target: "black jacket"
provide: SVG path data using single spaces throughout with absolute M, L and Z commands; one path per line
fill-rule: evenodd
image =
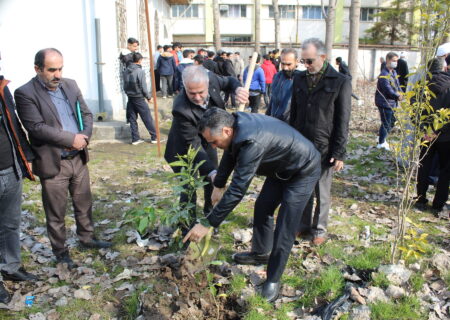
M 210 59 L 206 59 L 205 61 L 204 59 L 203 65 L 205 68 L 215 73 L 215 74 L 219 75 L 221 74 L 218 67 L 218 64 L 214 61 Z
M 236 77 L 236 76 L 233 65 L 231 61 L 232 60 L 221 58 L 223 57 L 218 56 L 215 61 L 217 62 L 218 68 L 219 71 L 222 76 L 231 76 Z
M 146 98 L 148 101 L 151 97 L 148 91 L 145 73 L 141 66 L 132 62 L 126 69 L 123 74 L 124 84 L 124 90 L 128 97 L 137 98 Z
M 348 76 L 351 80 L 352 78 L 352 77 L 349 71 L 349 69 L 347 65 L 344 61 L 341 61 L 339 65 L 339 72 L 342 74 Z
M 332 158 L 339 160 L 344 160 L 346 152 L 346 147 L 351 109 L 351 95 L 352 91 L 350 79 L 336 71 L 332 66 L 328 65 L 323 77 L 317 86 L 309 94 L 308 90 L 306 70 L 294 75 L 293 92 L 291 104 L 290 124 L 311 141 L 312 141 L 321 154 L 323 165 L 330 165 L 328 161 Z
M 231 183 L 220 202 L 216 206 L 208 217 L 210 224 L 215 227 L 219 225 L 240 201 L 244 196 L 254 176 L 260 175 L 284 181 L 290 180 L 293 176 L 302 177 L 311 174 L 320 166 L 320 155 L 312 143 L 283 121 L 265 115 L 236 112 L 235 115 L 234 134 L 230 148 L 224 152 L 214 183 L 216 187 L 223 188 L 226 184 L 228 178 L 234 169 L 234 173 Z
M 0 125 L 4 125 L 13 150 L 14 151 L 12 155 L 14 162 L 15 171 L 17 176 L 26 177 L 34 181 L 34 177 L 28 164 L 30 162 L 34 159 L 34 155 L 29 144 L 22 126 L 17 117 L 15 104 L 12 96 L 7 86 L 9 81 L 0 76 L 0 108 L 1 112 Z M 7 155 L 0 155 L 1 156 L 9 156 Z
M 408 83 L 407 76 L 409 73 L 408 65 L 406 61 L 403 59 L 398 59 L 397 64 L 397 68 L 395 69 L 398 75 L 399 79 L 399 81 L 402 91 L 405 91 Z
M 445 72 L 440 72 L 436 73 L 433 73 L 430 80 L 429 89 L 434 93 L 435 97 L 430 100 L 430 103 L 433 107 L 435 112 L 440 109 L 450 109 L 450 75 Z M 441 128 L 435 132 L 439 135 L 436 141 L 445 142 L 450 141 L 450 121 Z M 430 122 L 432 124 L 432 118 Z
M 200 173 L 203 177 L 207 175 L 216 168 L 215 161 L 207 154 L 212 152 L 211 148 L 198 131 L 197 125 L 206 110 L 201 107 L 192 103 L 188 98 L 183 89 L 175 99 L 172 112 L 173 118 L 172 125 L 170 129 L 164 157 L 168 163 L 178 160 L 176 155 L 186 155 L 189 146 L 199 150 L 195 159 L 195 163 L 205 160 L 200 169 Z M 225 105 L 220 95 L 220 91 L 232 93 L 241 85 L 239 81 L 232 77 L 220 77 L 211 72 L 208 72 L 209 78 L 209 95 L 210 95 L 208 107 L 218 107 L 224 109 Z

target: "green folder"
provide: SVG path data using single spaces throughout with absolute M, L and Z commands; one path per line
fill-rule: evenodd
M 76 110 L 78 122 L 80 132 L 81 131 L 85 130 L 84 129 L 83 120 L 82 118 L 80 104 L 78 100 L 76 103 Z

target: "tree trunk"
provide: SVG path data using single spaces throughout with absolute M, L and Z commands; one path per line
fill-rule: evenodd
M 279 34 L 280 34 L 279 29 L 280 31 L 280 20 L 279 13 L 278 0 L 272 0 L 272 2 L 274 13 L 275 32 L 275 49 L 279 49 L 281 48 Z
M 213 10 L 214 30 L 214 44 L 216 51 L 216 52 L 221 49 L 221 39 L 219 22 L 220 20 L 220 16 L 219 5 L 218 0 L 213 0 Z
M 332 58 L 332 49 L 334 40 L 335 20 L 335 16 L 336 0 L 329 0 L 327 16 L 326 17 L 326 32 L 325 43 L 327 59 L 329 62 Z
M 351 4 L 350 13 L 350 23 L 349 46 L 349 50 L 348 61 L 349 71 L 352 76 L 352 88 L 355 90 L 358 71 L 358 59 L 359 37 L 360 11 L 361 0 L 352 0 Z
M 261 0 L 255 0 L 255 13 L 254 11 L 255 17 L 255 51 L 259 53 L 260 53 L 260 16 Z

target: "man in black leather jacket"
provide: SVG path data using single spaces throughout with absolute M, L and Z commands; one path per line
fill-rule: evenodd
M 319 245 L 326 241 L 328 217 L 331 201 L 331 188 L 333 171 L 340 171 L 343 167 L 343 161 L 345 157 L 349 123 L 351 110 L 351 98 L 352 90 L 349 78 L 338 72 L 326 61 L 325 46 L 319 39 L 313 38 L 304 41 L 302 45 L 301 62 L 305 64 L 307 69 L 295 75 L 293 83 L 293 94 L 291 104 L 290 124 L 314 144 L 321 154 L 322 160 L 322 174 L 314 192 L 317 199 L 317 204 L 313 214 L 313 195 L 303 215 L 302 222 L 298 230 L 301 235 L 305 236 L 312 231 L 313 244 Z
M 190 146 L 199 151 L 194 161 L 196 164 L 204 160 L 204 162 L 199 169 L 201 176 L 211 178 L 215 175 L 218 161 L 216 150 L 211 148 L 198 131 L 197 126 L 198 122 L 207 108 L 214 107 L 225 108 L 225 104 L 220 95 L 221 91 L 236 93 L 237 99 L 241 102 L 246 102 L 248 97 L 248 92 L 243 88 L 238 80 L 233 77 L 224 77 L 218 76 L 201 66 L 189 66 L 183 72 L 183 79 L 184 87 L 180 94 L 175 99 L 172 112 L 173 119 L 169 134 L 164 157 L 169 164 L 177 160 L 177 155 L 186 155 Z M 208 213 L 212 208 L 211 202 L 212 184 L 204 186 L 205 196 L 204 212 Z M 196 197 L 195 193 L 192 199 L 188 199 L 186 194 L 182 194 L 179 202 L 195 204 L 191 212 L 195 212 Z M 179 173 L 180 167 L 174 167 L 173 170 Z
M 232 114 L 214 107 L 206 112 L 199 124 L 199 130 L 208 143 L 225 151 L 214 181 L 213 203 L 218 202 L 209 215 L 189 231 L 184 240 L 199 241 L 209 230 L 206 226 L 218 227 L 243 198 L 254 176 L 259 175 L 267 176 L 255 205 L 252 247 L 251 252 L 238 253 L 233 257 L 236 262 L 242 264 L 258 264 L 267 263 L 267 279 L 262 288 L 262 294 L 270 303 L 278 297 L 281 276 L 284 270 L 295 239 L 295 234 L 303 211 L 320 176 L 320 155 L 312 143 L 287 124 L 277 119 L 263 115 L 240 112 Z M 221 197 L 228 178 L 234 169 L 233 178 L 226 192 Z M 273 214 L 280 205 L 275 231 L 273 229 Z

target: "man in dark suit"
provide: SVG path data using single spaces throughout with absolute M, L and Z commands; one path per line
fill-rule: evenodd
M 89 158 L 87 148 L 93 125 L 92 114 L 86 105 L 80 90 L 74 80 L 62 78 L 63 60 L 62 54 L 55 48 L 39 50 L 35 57 L 35 70 L 38 75 L 15 91 L 15 97 L 20 118 L 29 135 L 31 146 L 35 154 L 33 162 L 33 173 L 41 178 L 43 204 L 46 216 L 47 230 L 54 254 L 60 263 L 67 263 L 69 268 L 77 267 L 70 257 L 66 244 L 65 214 L 67 202 L 67 192 L 71 194 L 77 228 L 77 234 L 83 246 L 91 248 L 102 248 L 111 247 L 110 243 L 97 240 L 94 236 L 94 226 L 92 216 L 92 200 L 89 175 L 87 164 Z
M 300 62 L 306 66 L 306 70 L 295 75 L 293 82 L 293 92 L 291 104 L 290 124 L 304 136 L 312 142 L 321 154 L 322 162 L 322 173 L 308 204 L 305 209 L 299 229 L 300 236 L 305 236 L 311 232 L 313 237 L 312 241 L 313 245 L 320 245 L 326 241 L 328 218 L 331 201 L 331 189 L 333 172 L 343 170 L 351 109 L 351 95 L 352 91 L 350 79 L 337 71 L 326 61 L 325 45 L 318 38 L 311 38 L 303 42 Z M 318 201 L 313 212 L 314 196 Z
M 210 182 L 214 179 L 218 162 L 217 153 L 204 139 L 198 131 L 197 125 L 207 108 L 214 107 L 225 109 L 225 105 L 220 95 L 221 91 L 236 93 L 236 98 L 241 102 L 246 102 L 248 98 L 248 92 L 244 89 L 236 78 L 232 77 L 220 77 L 200 66 L 189 66 L 184 70 L 182 78 L 184 84 L 184 88 L 174 101 L 172 113 L 173 115 L 173 120 L 168 139 L 164 157 L 168 163 L 170 163 L 177 160 L 177 155 L 185 155 L 190 147 L 199 150 L 195 159 L 195 164 L 204 161 L 199 170 L 202 177 L 208 177 Z M 204 187 L 205 195 L 205 201 L 204 212 L 208 213 L 212 208 L 211 202 L 212 186 L 213 185 L 209 184 Z M 187 194 L 181 194 L 180 203 L 193 203 L 195 207 L 196 200 L 195 193 L 192 199 L 188 199 Z M 176 172 L 180 170 L 177 166 L 172 169 Z M 192 213 L 196 212 L 194 207 Z

